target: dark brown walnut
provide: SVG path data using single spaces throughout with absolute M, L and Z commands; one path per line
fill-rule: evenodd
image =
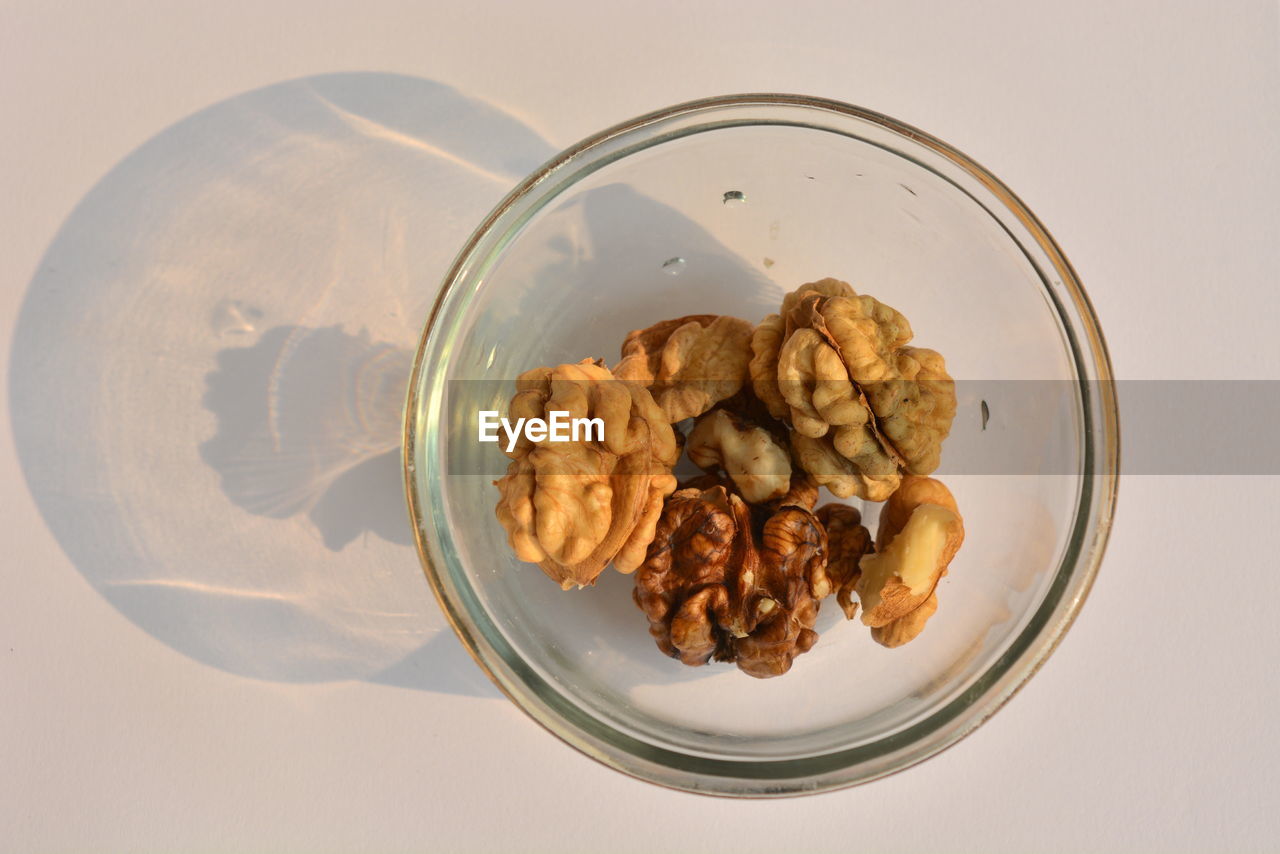
M 518 559 L 536 563 L 564 589 L 591 584 L 611 561 L 620 572 L 631 572 L 643 561 L 665 498 L 677 485 L 670 471 L 678 456 L 677 436 L 644 387 L 617 381 L 604 365 L 588 360 L 579 363 L 534 369 L 521 375 L 509 408 L 511 418 L 546 418 L 551 411 L 567 412 L 569 417 L 599 417 L 604 423 L 603 438 L 564 442 L 531 442 L 524 436 L 508 454 L 512 459 L 505 476 L 496 482 L 500 496 L 495 512 Z
M 859 564 L 861 558 L 873 550 L 873 541 L 867 528 L 863 525 L 860 511 L 854 507 L 842 504 L 829 504 L 817 509 L 816 515 L 826 531 L 828 540 L 828 554 L 827 575 L 836 594 L 838 603 L 847 619 L 853 620 L 857 613 L 858 605 L 854 598 L 855 587 L 861 575 Z
M 637 572 L 634 599 L 649 620 L 651 634 L 662 652 L 693 667 L 712 660 L 733 661 L 748 675 L 764 678 L 787 673 L 795 657 L 810 649 L 818 637 L 813 628 L 820 598 L 831 588 L 825 574 L 826 534 L 816 517 L 802 506 L 785 506 L 768 515 L 754 514 L 743 498 L 720 484 L 705 489 L 687 488 L 676 491 L 665 502 L 646 561 Z
M 613 370 L 617 378 L 641 384 L 648 389 L 671 423 L 700 415 L 717 403 L 737 393 L 747 381 L 747 365 L 751 358 L 752 325 L 746 321 L 729 316 L 693 315 L 661 322 L 628 334 L 621 349 L 621 360 Z

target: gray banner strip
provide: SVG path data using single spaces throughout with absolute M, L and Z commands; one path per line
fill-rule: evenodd
M 1280 380 L 1129 380 L 1110 383 L 1119 400 L 1122 441 L 1122 475 L 1280 475 Z M 1080 419 L 1082 397 L 1102 400 L 1101 384 L 1064 381 L 956 380 L 957 410 L 936 475 L 1074 475 L 1082 472 L 1084 425 Z M 445 444 L 448 474 L 501 476 L 509 461 L 498 444 L 478 442 L 479 411 L 487 409 L 505 417 L 515 380 L 451 381 L 447 395 Z

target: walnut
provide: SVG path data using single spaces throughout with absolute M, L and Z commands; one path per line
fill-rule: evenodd
M 806 327 L 794 331 L 780 350 L 777 373 L 779 388 L 790 409 L 790 421 L 797 432 L 807 437 L 818 438 L 826 435 L 833 425 L 865 425 L 872 422 L 872 413 L 857 388 L 848 378 L 847 370 L 839 355 L 818 332 Z
M 906 470 L 922 476 L 937 470 L 941 460 L 941 445 L 948 435 L 956 412 L 956 399 L 953 380 L 946 371 L 943 357 L 935 351 L 926 348 L 904 347 L 896 354 L 897 379 L 871 384 L 867 389 L 868 398 L 878 417 L 877 426 L 889 444 L 904 462 Z
M 775 418 L 790 419 L 791 414 L 790 405 L 779 384 L 779 359 L 783 345 L 795 332 L 792 315 L 806 297 L 836 296 L 853 294 L 852 288 L 832 277 L 803 285 L 785 296 L 779 313 L 765 317 L 753 332 L 751 343 L 752 356 L 748 368 L 753 390 L 756 396 L 767 405 Z
M 912 640 L 922 632 L 928 619 L 933 616 L 937 609 L 937 597 L 935 592 L 919 606 L 907 614 L 882 626 L 874 627 L 870 630 L 873 640 L 888 648 L 895 648 Z
M 634 600 L 649 620 L 651 634 L 662 651 L 688 665 L 700 665 L 712 660 L 733 661 L 747 674 L 762 678 L 785 674 L 795 657 L 811 648 L 818 636 L 813 629 L 821 596 L 830 588 L 825 575 L 826 537 L 823 527 L 805 507 L 786 506 L 767 516 L 755 515 L 742 498 L 719 484 L 706 489 L 684 488 L 667 498 L 646 560 L 635 576 Z
M 784 445 L 779 444 L 767 429 L 751 424 L 724 408 L 716 408 L 698 418 L 688 438 L 686 452 L 693 463 L 706 470 L 724 470 L 734 482 L 743 498 L 752 505 L 782 497 L 790 489 L 791 473 L 790 453 Z
M 861 513 L 857 508 L 842 504 L 828 504 L 818 509 L 816 515 L 826 531 L 828 540 L 828 559 L 826 571 L 829 580 L 837 595 L 837 602 L 850 621 L 856 616 L 858 604 L 853 598 L 855 586 L 861 575 L 859 560 L 873 549 L 872 538 L 867 528 L 861 524 Z
M 790 415 L 790 410 L 778 384 L 778 356 L 785 334 L 785 326 L 781 316 L 774 314 L 765 317 L 753 332 L 751 340 L 752 354 L 748 368 L 753 390 L 757 398 L 765 404 L 773 417 L 783 419 Z
M 769 504 L 773 507 L 796 506 L 808 510 L 812 510 L 817 502 L 819 485 L 810 475 L 802 471 L 793 471 L 788 491 L 780 497 Z
M 711 315 L 694 315 L 666 321 L 629 333 L 622 346 L 621 359 L 613 373 L 620 379 L 637 382 L 648 388 L 670 423 L 701 415 L 718 402 L 732 396 L 742 388 L 747 378 L 747 366 L 751 356 L 752 325 L 735 317 Z
M 840 498 L 859 497 L 874 501 L 882 501 L 889 497 L 901 482 L 901 476 L 895 463 L 885 455 L 878 445 L 871 442 L 864 442 L 865 453 L 857 453 L 852 458 L 837 451 L 831 436 L 815 439 L 793 432 L 791 436 L 791 445 L 797 464 L 819 484 L 827 487 L 832 494 Z
M 955 389 L 941 356 L 932 350 L 906 346 L 914 333 L 903 314 L 869 296 L 856 294 L 848 284 L 831 278 L 803 285 L 785 297 L 779 314 L 766 317 L 753 333 L 749 371 L 754 391 L 776 417 L 787 419 L 800 439 L 827 440 L 825 446 L 807 442 L 800 463 L 822 464 L 823 471 L 808 470 L 817 476 L 829 478 L 848 494 L 871 499 L 870 491 L 885 496 L 886 480 L 875 490 L 858 473 L 884 479 L 887 464 L 914 474 L 928 474 L 939 466 L 941 444 L 948 434 L 955 414 Z M 851 463 L 848 467 L 827 458 L 833 450 Z
M 916 637 L 936 608 L 935 589 L 964 540 L 964 525 L 953 496 L 941 482 L 928 477 L 908 476 L 887 502 L 881 515 L 876 541 L 876 552 L 860 559 L 861 576 L 855 586 L 862 604 L 864 624 L 881 631 L 872 633 L 874 638 L 887 646 L 899 645 Z
M 546 417 L 552 411 L 568 412 L 570 417 L 595 417 L 604 421 L 603 439 L 565 442 L 532 442 L 523 436 L 508 454 L 512 459 L 505 476 L 495 483 L 501 495 L 495 513 L 506 531 L 511 548 L 521 560 L 535 562 L 563 588 L 590 585 L 611 561 L 620 572 L 631 572 L 643 561 L 665 498 L 676 486 L 671 470 L 679 453 L 674 431 L 645 388 L 633 383 L 618 382 L 603 365 L 586 359 L 581 363 L 534 369 L 520 376 L 509 410 L 512 418 Z

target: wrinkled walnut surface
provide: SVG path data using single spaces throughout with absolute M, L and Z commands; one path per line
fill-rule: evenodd
M 667 498 L 646 561 L 636 573 L 634 599 L 649 620 L 650 631 L 661 651 L 689 665 L 701 665 L 712 659 L 735 662 L 745 673 L 762 678 L 785 674 L 795 657 L 811 648 L 818 636 L 813 630 L 819 600 L 830 586 L 825 574 L 826 533 L 811 512 L 802 507 L 786 506 L 761 521 L 739 496 L 719 485 L 705 489 L 685 488 Z
M 621 360 L 613 371 L 618 378 L 646 385 L 671 424 L 700 415 L 718 402 L 732 396 L 742 388 L 747 378 L 747 366 L 751 356 L 752 324 L 734 317 L 711 315 L 693 315 L 661 322 L 647 328 L 629 333 L 621 349 Z
M 827 576 L 837 597 L 837 602 L 847 618 L 851 620 L 857 615 L 858 603 L 854 598 L 856 584 L 861 575 L 859 563 L 863 556 L 872 551 L 873 543 L 868 529 L 863 525 L 860 511 L 852 506 L 841 504 L 829 504 L 817 509 L 816 515 L 826 531 L 828 540 L 828 551 Z
M 935 471 L 941 462 L 941 444 L 947 437 L 956 412 L 956 400 L 953 381 L 946 370 L 944 358 L 935 351 L 926 348 L 904 347 L 896 355 L 896 371 L 898 378 L 870 385 L 867 394 L 872 406 L 877 413 L 879 429 L 904 463 L 906 469 L 913 474 L 926 475 Z
M 913 334 L 905 316 L 870 296 L 856 294 L 850 286 L 833 278 L 803 285 L 785 297 L 780 312 L 764 319 L 751 336 L 752 357 L 748 368 L 754 392 L 776 418 L 784 418 L 795 428 L 793 439 L 826 440 L 822 453 L 813 441 L 797 452 L 802 464 L 822 465 L 822 471 L 809 470 L 837 494 L 883 500 L 886 462 L 912 473 L 926 474 L 938 468 L 941 444 L 948 434 L 955 412 L 954 386 L 941 356 L 932 350 L 906 346 Z M 852 465 L 844 468 L 825 458 L 835 451 Z M 858 473 L 881 479 L 880 489 Z
M 834 495 L 841 498 L 859 497 L 874 501 L 884 501 L 897 489 L 901 481 L 901 476 L 896 466 L 872 440 L 864 445 L 866 453 L 859 453 L 852 458 L 839 452 L 830 436 L 811 438 L 794 431 L 791 436 L 791 445 L 797 464 L 819 484 L 825 486 Z
M 940 549 L 927 577 L 913 588 L 898 575 L 888 575 L 879 587 L 873 588 L 874 580 L 866 556 L 859 562 L 863 573 L 855 586 L 863 605 L 862 622 L 874 629 L 873 638 L 887 646 L 901 645 L 917 636 L 937 607 L 935 591 L 938 580 L 942 577 L 964 541 L 964 525 L 954 498 L 946 486 L 936 479 L 919 476 L 907 476 L 898 491 L 890 497 L 882 511 L 876 539 L 876 555 L 904 554 L 904 543 L 895 544 L 904 531 L 910 531 L 913 517 L 923 509 L 942 510 L 939 516 L 947 519 Z
M 621 572 L 636 571 L 633 599 L 648 618 L 651 634 L 662 651 L 688 665 L 730 660 L 749 675 L 762 678 L 784 674 L 818 639 L 814 627 L 821 598 L 833 592 L 847 619 L 860 615 L 878 644 L 894 648 L 915 639 L 938 607 L 936 586 L 964 539 L 963 521 L 946 486 L 924 475 L 936 469 L 956 411 L 954 385 L 938 352 L 911 346 L 912 328 L 901 312 L 832 278 L 801 285 L 756 327 L 731 316 L 690 314 L 628 333 L 613 371 L 597 360 L 534 369 L 520 376 L 508 417 L 549 420 L 550 412 L 604 421 L 604 437 L 560 442 L 517 437 L 506 475 L 496 482 L 500 497 L 495 512 L 517 557 L 538 565 L 565 589 L 592 584 L 610 562 Z M 813 512 L 821 485 L 838 497 L 885 501 L 874 544 L 857 508 L 835 503 Z M 684 451 L 706 473 L 677 486 L 671 469 Z M 696 418 L 687 438 L 672 425 Z
M 912 640 L 922 632 L 928 620 L 936 613 L 938 605 L 936 592 L 930 595 L 922 604 L 907 614 L 884 625 L 871 628 L 871 637 L 878 643 L 889 648 L 895 648 Z
M 500 495 L 495 514 L 507 532 L 510 545 L 519 559 L 536 563 L 563 588 L 590 585 L 611 561 L 622 572 L 632 571 L 643 561 L 666 495 L 675 489 L 675 479 L 669 472 L 678 455 L 677 441 L 668 421 L 641 385 L 617 382 L 608 369 L 590 359 L 579 363 L 534 369 L 521 375 L 509 409 L 511 418 L 547 417 L 550 411 L 568 412 L 570 417 L 599 417 L 605 422 L 603 441 L 531 442 L 523 436 L 509 455 L 512 459 L 505 476 L 496 482 Z

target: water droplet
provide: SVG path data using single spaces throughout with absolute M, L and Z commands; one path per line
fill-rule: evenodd
M 671 276 L 679 276 L 686 266 L 686 262 L 684 258 L 677 256 L 665 261 L 662 265 L 662 271 Z
M 987 401 L 983 400 L 981 402 L 981 429 L 985 432 L 990 416 L 990 410 Z
M 763 266 L 767 269 L 772 267 L 775 263 L 774 259 L 767 257 L 763 258 Z
M 241 335 L 256 332 L 256 321 L 262 318 L 262 311 L 238 300 L 224 299 L 215 305 L 210 315 L 210 326 L 213 332 L 220 336 Z
M 724 192 L 722 203 L 727 205 L 731 203 L 740 204 L 745 202 L 746 196 L 744 192 L 739 190 L 731 190 Z

